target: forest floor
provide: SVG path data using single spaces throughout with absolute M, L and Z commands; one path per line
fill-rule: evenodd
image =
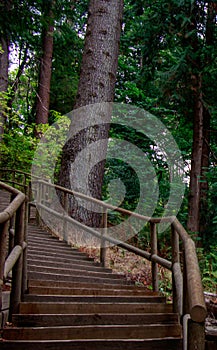
M 132 281 L 138 286 L 146 288 L 148 290 L 152 290 L 151 263 L 147 260 L 143 258 L 116 246 L 107 248 L 106 255 L 106 267 L 111 268 L 114 273 L 118 273 L 126 275 L 127 280 Z M 165 295 L 170 302 L 171 300 L 172 280 L 172 276 L 170 271 L 166 270 L 165 268 L 159 267 L 159 291 Z M 97 262 L 99 262 L 99 248 L 88 248 L 80 247 L 79 250 L 85 252 Z

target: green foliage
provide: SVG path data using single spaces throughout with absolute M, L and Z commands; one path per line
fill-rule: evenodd
M 31 132 L 29 134 L 25 134 L 19 129 L 13 129 L 3 134 L 3 140 L 1 144 L 0 161 L 0 167 L 6 167 L 8 168 L 22 170 L 26 172 L 31 172 L 31 167 L 32 161 L 37 143 L 36 139 L 32 137 Z
M 47 129 L 42 130 L 43 137 L 41 139 L 38 145 L 36 150 L 33 164 L 34 168 L 34 174 L 43 178 L 47 178 L 51 179 L 56 183 L 56 176 L 59 172 L 60 167 L 61 153 L 62 148 L 65 143 L 67 136 L 68 129 L 70 124 L 70 119 L 65 116 L 61 116 L 58 112 L 53 112 L 53 115 L 58 123 L 51 126 L 46 125 L 46 126 L 42 125 L 40 126 Z
M 7 113 L 8 111 L 9 113 L 9 110 L 7 102 L 9 97 L 8 98 L 8 93 L 3 91 L 4 92 L 0 92 L 0 112 L 4 119 L 5 117 L 6 119 Z
M 217 280 L 217 247 L 215 246 L 210 246 L 208 252 L 203 249 L 199 249 L 198 252 L 199 262 L 202 274 L 202 280 L 204 287 L 206 291 L 210 291 L 212 292 L 216 290 Z
M 193 100 L 192 75 L 200 73 L 202 77 L 203 101 L 211 115 L 210 146 L 210 164 L 207 174 L 209 189 L 206 211 L 204 215 L 207 225 L 202 242 L 205 250 L 204 255 L 214 246 L 217 236 L 217 180 L 216 166 L 217 152 L 216 134 L 217 126 L 217 105 L 216 92 L 217 70 L 217 27 L 213 20 L 213 35 L 211 44 L 207 32 L 207 2 L 175 0 L 170 1 L 162 0 L 126 0 L 124 13 L 115 101 L 127 103 L 143 108 L 160 118 L 173 135 L 182 153 L 185 163 L 186 180 L 189 176 L 189 165 L 191 157 L 193 126 Z M 18 60 L 18 67 L 10 72 L 9 87 L 8 93 L 0 93 L 0 108 L 6 119 L 5 133 L 1 147 L 1 165 L 29 171 L 37 144 L 34 134 L 35 105 L 41 48 L 40 42 L 42 26 L 47 20 L 46 16 L 40 16 L 45 2 L 41 0 L 15 1 L 12 6 L 5 9 L 4 5 L 11 2 L 1 2 L 0 7 L 1 14 L 0 19 L 1 34 L 9 38 L 14 55 L 10 58 Z M 53 64 L 51 87 L 49 125 L 53 124 L 63 114 L 70 111 L 73 107 L 77 89 L 87 14 L 88 1 L 76 2 L 65 0 L 56 0 L 54 8 L 55 22 Z M 151 161 L 156 171 L 160 193 L 155 215 L 161 215 L 169 196 L 168 171 L 166 162 L 154 149 L 154 145 L 149 139 L 129 128 L 113 125 L 109 136 L 125 140 L 139 147 Z M 128 193 L 121 204 L 125 208 L 133 210 L 138 202 L 139 185 L 137 176 L 130 166 L 119 160 L 113 159 L 107 161 L 103 192 L 104 199 L 108 199 L 108 184 L 110 180 L 120 178 L 124 183 Z M 50 147 L 41 149 L 41 164 L 38 164 L 39 170 L 43 170 L 43 163 L 49 154 L 51 163 L 56 162 L 55 174 L 58 173 L 60 165 L 58 155 L 60 144 L 65 141 L 56 129 L 56 136 L 52 139 L 51 129 L 46 135 Z M 178 217 L 185 226 L 187 219 L 188 193 L 187 182 L 185 196 Z M 138 235 L 138 243 L 148 245 L 148 231 L 146 226 Z M 115 224 L 124 219 L 120 214 L 110 213 L 110 221 Z M 160 237 L 161 249 L 167 248 L 166 237 Z M 18 78 L 19 68 L 25 60 L 23 73 Z M 209 270 L 208 259 L 204 266 L 204 271 Z M 48 126 L 44 126 L 40 131 L 45 132 Z M 17 83 L 17 87 L 12 95 L 12 90 Z M 63 120 L 63 128 L 68 124 Z
M 71 111 L 73 108 L 75 97 L 77 90 L 82 49 L 83 45 L 83 39 L 79 38 L 75 30 L 71 25 L 65 23 L 61 25 L 60 29 L 55 31 L 54 36 L 54 52 L 52 68 L 51 95 L 50 108 L 59 112 L 63 114 Z
M 159 283 L 159 291 L 168 298 L 168 301 L 171 301 L 172 289 L 172 277 L 171 272 L 163 268 L 160 269 L 159 278 L 160 276 Z

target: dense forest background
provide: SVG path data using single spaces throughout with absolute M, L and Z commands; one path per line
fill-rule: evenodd
M 216 87 L 217 75 L 217 3 L 212 1 L 176 0 L 171 1 L 159 0 L 149 1 L 143 0 L 124 0 L 124 7 L 117 76 L 114 101 L 137 106 L 152 113 L 160 119 L 172 133 L 181 151 L 185 163 L 186 193 L 178 218 L 193 236 L 197 244 L 205 283 L 212 284 L 217 283 L 217 249 L 216 245 L 217 233 L 217 168 L 217 91 Z M 0 154 L 0 166 L 30 171 L 34 153 L 41 136 L 47 128 L 65 114 L 72 110 L 75 104 L 80 75 L 87 23 L 89 0 L 48 0 L 6 1 L 0 0 L 0 115 L 1 119 L 0 132 L 1 147 Z M 118 132 L 120 137 L 126 138 L 151 154 L 151 158 L 155 165 L 160 187 L 160 199 L 154 215 L 160 215 L 167 202 L 169 190 L 168 185 L 167 164 L 147 141 L 123 128 L 122 130 L 110 129 L 111 135 Z M 106 193 L 106 184 L 112 175 L 112 164 L 107 164 L 103 195 Z M 129 184 L 133 176 L 124 164 L 119 164 L 119 173 L 125 172 Z M 131 186 L 126 207 L 131 210 L 135 186 Z M 145 244 L 144 231 L 137 236 L 137 244 Z M 161 249 L 165 248 L 166 242 L 163 237 Z

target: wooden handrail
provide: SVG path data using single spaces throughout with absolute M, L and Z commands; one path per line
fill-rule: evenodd
M 149 222 L 152 228 L 151 233 L 152 249 L 151 254 L 126 243 L 113 238 L 105 234 L 103 236 L 103 240 L 119 246 L 147 259 L 152 262 L 153 284 L 153 289 L 157 290 L 158 286 L 157 277 L 157 264 L 161 265 L 172 271 L 174 280 L 174 288 L 176 291 L 176 304 L 175 308 L 182 314 L 182 310 L 183 300 L 179 300 L 185 298 L 181 289 L 184 283 L 187 283 L 188 293 L 188 309 L 184 311 L 187 312 L 191 315 L 191 319 L 195 322 L 204 322 L 207 314 L 202 285 L 195 245 L 192 239 L 176 217 L 157 218 L 153 218 L 141 215 L 122 208 L 118 208 L 107 203 L 75 191 L 73 191 L 57 185 L 49 183 L 43 180 L 36 181 L 41 186 L 53 188 L 57 191 L 61 191 L 66 194 L 74 196 L 83 199 L 101 206 L 105 212 L 105 210 L 112 210 L 129 215 L 145 222 Z M 172 262 L 162 258 L 157 255 L 157 235 L 155 225 L 163 222 L 166 223 L 170 223 L 172 229 L 173 255 Z M 102 237 L 100 232 L 92 228 L 86 226 L 80 223 L 68 216 L 56 212 L 55 210 L 48 207 L 43 202 L 43 198 L 39 198 L 38 207 L 56 216 L 74 224 L 99 238 Z M 186 275 L 182 278 L 186 278 L 186 281 L 182 281 L 181 265 L 179 261 L 179 240 L 183 243 L 184 257 L 185 261 Z M 41 191 L 41 193 L 45 193 L 47 191 Z
M 27 247 L 27 243 L 25 242 L 23 242 L 22 248 L 20 245 L 16 245 L 13 249 L 10 254 L 7 258 L 5 262 L 4 273 L 4 279 L 7 279 L 8 274 L 11 272 L 15 264 L 22 254 L 23 250 Z
M 2 308 L 2 286 L 5 279 L 7 279 L 7 275 L 12 271 L 12 281 L 9 316 L 18 311 L 19 304 L 21 300 L 21 296 L 24 292 L 23 288 L 26 284 L 26 280 L 27 276 L 23 272 L 26 261 L 23 257 L 23 252 L 26 247 L 25 238 L 25 226 L 24 222 L 25 218 L 24 214 L 27 207 L 26 199 L 26 195 L 18 190 L 0 181 L 0 188 L 11 194 L 12 199 L 10 203 L 0 214 L 0 311 Z M 14 246 L 8 245 L 9 249 L 13 250 L 6 252 L 7 241 L 13 232 L 13 236 Z M 14 222 L 14 228 L 10 227 L 12 222 Z
M 157 218 L 153 218 L 129 211 L 129 210 L 118 208 L 107 203 L 87 196 L 81 193 L 67 189 L 61 186 L 55 185 L 48 182 L 37 177 L 33 177 L 34 183 L 39 185 L 36 205 L 39 211 L 44 210 L 57 217 L 63 220 L 63 226 L 66 227 L 67 223 L 71 223 L 99 238 L 103 242 L 107 241 L 111 243 L 136 254 L 152 262 L 152 277 L 154 290 L 158 290 L 158 265 L 163 266 L 172 272 L 173 280 L 173 299 L 174 311 L 177 312 L 182 316 L 189 313 L 191 318 L 189 337 L 195 340 L 194 335 L 194 328 L 196 333 L 197 324 L 201 326 L 204 322 L 207 314 L 198 262 L 195 245 L 192 239 L 176 217 Z M 124 215 L 128 215 L 150 224 L 151 228 L 151 252 L 144 251 L 129 244 L 111 237 L 107 234 L 108 220 L 107 210 L 116 211 Z M 72 218 L 67 215 L 68 211 L 68 195 L 72 195 L 81 199 L 101 206 L 103 215 L 103 229 L 100 230 L 88 227 Z M 172 261 L 159 257 L 157 250 L 157 234 L 156 225 L 160 223 L 169 223 L 171 226 L 172 250 Z M 63 202 L 65 213 L 60 213 L 47 205 L 50 192 L 47 188 L 52 188 L 63 193 Z M 16 200 L 0 214 L 0 223 L 7 222 L 12 215 L 14 210 L 19 204 L 18 196 L 16 193 Z M 182 242 L 183 256 L 183 267 L 179 259 L 179 248 L 180 242 Z M 105 254 L 105 250 L 102 246 L 101 251 L 101 262 L 104 263 Z M 25 180 L 30 174 L 20 171 L 17 172 L 21 174 L 25 174 Z M 18 258 L 18 248 L 13 254 Z M 25 246 L 24 239 L 22 245 Z M 201 340 L 197 340 L 199 345 Z M 5 225 L 3 230 L 7 229 Z

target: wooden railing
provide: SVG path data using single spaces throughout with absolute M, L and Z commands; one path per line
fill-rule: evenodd
M 2 311 L 2 295 L 3 284 L 7 279 L 10 272 L 12 271 L 12 279 L 10 299 L 10 315 L 15 312 L 18 312 L 18 309 L 22 296 L 26 289 L 27 283 L 26 247 L 26 224 L 25 220 L 27 207 L 26 197 L 25 194 L 14 188 L 4 183 L 0 182 L 0 189 L 8 192 L 11 196 L 11 201 L 5 209 L 0 214 L 0 310 Z
M 31 174 L 23 171 L 6 168 L 0 168 L 0 177 L 1 181 L 2 181 L 21 191 L 26 194 L 28 198 L 29 198 L 31 190 L 31 178 L 32 178 Z
M 61 226 L 64 228 L 70 223 L 96 237 L 101 241 L 100 258 L 102 265 L 104 265 L 106 253 L 105 242 L 109 242 L 120 247 L 136 254 L 150 261 L 152 266 L 152 284 L 154 292 L 159 290 L 158 271 L 158 265 L 162 266 L 171 271 L 173 284 L 172 288 L 173 292 L 173 305 L 174 311 L 180 315 L 180 319 L 188 319 L 188 337 L 185 348 L 191 350 L 196 349 L 203 350 L 205 347 L 205 328 L 204 324 L 207 313 L 205 303 L 200 273 L 195 246 L 193 241 L 176 217 L 158 218 L 152 218 L 128 211 L 124 209 L 115 207 L 99 200 L 91 198 L 85 195 L 35 178 L 34 180 L 35 196 L 35 200 L 39 215 L 42 219 L 48 213 L 62 222 Z M 108 210 L 116 211 L 124 215 L 131 216 L 145 223 L 150 223 L 150 237 L 151 251 L 145 251 L 122 241 L 110 236 L 107 231 L 108 225 Z M 102 231 L 87 226 L 77 221 L 68 215 L 70 198 L 71 196 L 96 204 L 102 208 Z M 158 239 L 157 228 L 159 224 L 163 222 L 169 224 L 171 228 L 172 256 L 170 260 L 163 258 L 158 255 Z M 62 196 L 63 210 L 58 212 L 52 204 L 52 191 Z M 14 180 L 9 180 L 13 185 L 18 185 L 14 176 Z M 26 192 L 28 186 L 24 180 L 23 183 Z M 19 244 L 22 248 L 24 240 Z M 2 242 L 0 242 L 0 247 L 2 246 Z M 30 188 L 27 192 L 30 193 Z
M 118 208 L 96 199 L 91 198 L 83 194 L 40 180 L 37 183 L 37 207 L 42 217 L 44 212 L 48 213 L 62 221 L 63 228 L 67 222 L 72 224 L 88 232 L 102 241 L 100 259 L 102 264 L 104 264 L 105 254 L 105 242 L 107 241 L 111 243 L 136 254 L 152 262 L 152 283 L 154 291 L 158 291 L 159 287 L 158 274 L 158 265 L 165 267 L 172 272 L 173 288 L 173 302 L 174 312 L 178 312 L 181 318 L 185 315 L 189 315 L 188 349 L 204 349 L 205 339 L 204 323 L 207 312 L 205 303 L 201 278 L 195 245 L 193 241 L 176 217 L 158 218 L 150 218 L 124 209 Z M 124 215 L 134 216 L 137 220 L 141 220 L 145 223 L 150 222 L 150 236 L 151 252 L 144 251 L 129 244 L 111 237 L 107 234 L 108 222 L 108 210 L 118 211 Z M 68 215 L 70 196 L 84 200 L 101 206 L 103 228 L 100 233 L 99 230 L 89 227 L 77 221 Z M 171 260 L 164 259 L 158 255 L 158 242 L 157 225 L 164 222 L 169 224 L 171 228 L 172 256 Z M 51 204 L 52 201 L 50 197 L 51 189 L 55 189 L 60 194 L 61 192 L 63 200 L 64 212 L 57 212 Z M 179 260 L 182 253 L 182 261 Z

